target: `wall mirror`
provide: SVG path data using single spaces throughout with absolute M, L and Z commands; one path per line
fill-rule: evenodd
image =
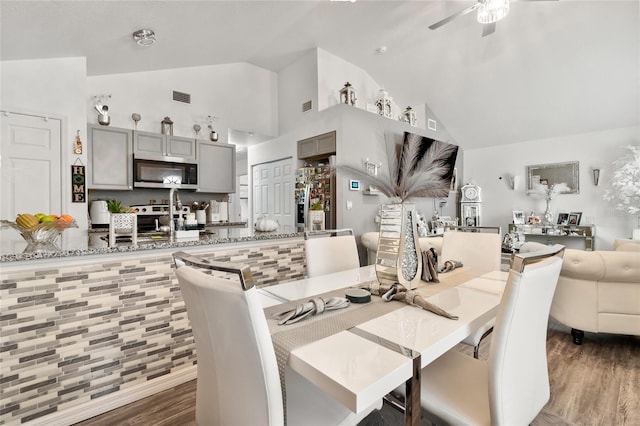
M 562 193 L 579 193 L 579 161 L 574 162 L 556 163 L 537 165 L 527 166 L 527 193 L 534 191 L 536 184 L 546 184 L 549 189 L 552 185 L 564 182 L 571 189 Z

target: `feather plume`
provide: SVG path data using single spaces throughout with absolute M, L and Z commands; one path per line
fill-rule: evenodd
M 339 169 L 357 177 L 367 185 L 374 187 L 389 198 L 393 202 L 403 202 L 410 198 L 423 197 L 447 197 L 459 146 L 438 141 L 411 133 L 406 133 L 399 155 L 394 158 L 392 169 L 392 176 L 385 175 L 375 176 L 370 175 L 362 168 L 344 164 L 337 164 L 333 169 Z

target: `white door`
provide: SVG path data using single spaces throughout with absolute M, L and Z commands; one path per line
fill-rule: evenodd
M 0 173 L 2 182 L 0 189 L 0 218 L 13 220 L 18 213 L 30 213 L 61 214 L 61 151 L 60 147 L 61 135 L 61 121 L 57 119 L 3 111 L 0 117 L 1 126 L 1 152 Z
M 264 216 L 270 219 L 277 220 L 280 225 L 279 230 L 286 232 L 295 232 L 294 213 L 293 175 L 292 158 L 289 158 L 252 166 L 252 192 L 253 224 L 259 218 Z

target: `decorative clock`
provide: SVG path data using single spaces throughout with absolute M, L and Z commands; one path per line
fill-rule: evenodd
M 461 189 L 461 194 L 460 209 L 461 225 L 475 227 L 481 226 L 481 189 L 478 185 L 466 184 Z
M 466 184 L 461 188 L 462 196 L 461 202 L 465 203 L 466 202 L 481 202 L 481 189 L 478 185 Z

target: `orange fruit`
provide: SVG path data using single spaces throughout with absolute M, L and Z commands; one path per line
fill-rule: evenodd
M 73 217 L 69 215 L 65 214 L 61 215 L 60 218 L 58 218 L 68 223 L 71 223 L 73 221 Z

